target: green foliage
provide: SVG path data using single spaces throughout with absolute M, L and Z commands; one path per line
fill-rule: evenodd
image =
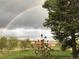
M 46 1 L 43 6 L 45 8 L 49 11 L 48 13 L 49 15 L 47 19 L 45 20 L 44 25 L 44 26 L 49 27 L 55 36 L 54 38 L 58 40 L 60 41 L 58 42 L 60 42 L 64 45 L 61 46 L 65 49 L 65 48 L 70 46 L 71 48 L 72 46 L 73 54 L 74 52 L 73 56 L 77 56 L 76 53 L 77 48 L 76 47 L 77 43 L 76 45 L 76 39 L 77 37 L 78 39 L 79 35 L 75 35 L 78 33 L 79 33 L 79 0 L 46 0 Z M 62 43 L 64 41 L 65 44 Z
M 78 33 L 79 31 L 79 19 L 78 21 L 79 17 L 78 18 L 79 10 L 78 12 L 79 7 L 76 5 L 79 4 L 79 2 L 68 0 L 51 0 L 47 0 L 43 6 L 43 7 L 48 9 L 49 13 L 49 18 L 45 20 L 47 21 L 44 23 L 44 26 L 46 26 L 50 28 L 52 29 L 50 30 L 54 31 L 54 34 L 58 36 L 58 34 L 60 38 L 62 35 L 62 37 L 71 36 L 72 32 L 74 33 Z M 54 3 L 53 1 L 54 1 L 56 2 Z M 74 2 L 74 6 L 73 4 Z M 77 11 L 76 9 L 77 7 Z
M 18 41 L 16 37 L 10 37 L 8 40 L 8 47 L 6 48 L 11 49 L 16 48 L 18 44 Z
M 1 37 L 0 40 L 0 49 L 6 48 L 7 46 L 7 38 L 5 37 Z
M 30 48 L 31 46 L 31 41 L 28 39 L 24 40 L 21 40 L 20 42 L 20 46 L 24 51 L 26 48 Z

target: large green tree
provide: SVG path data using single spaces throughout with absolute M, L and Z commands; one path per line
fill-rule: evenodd
M 46 1 L 43 6 L 45 8 L 48 10 L 48 14 L 49 14 L 48 18 L 45 20 L 44 25 L 45 26 L 51 28 L 52 34 L 54 34 L 56 39 L 58 39 L 63 45 L 62 41 L 63 42 L 65 43 L 64 46 L 61 46 L 65 48 L 65 47 L 70 46 L 72 49 L 73 55 L 73 59 L 77 59 L 78 54 L 76 53 L 77 51 L 77 45 L 76 41 L 79 35 L 78 36 L 79 30 L 79 0 L 46 0 Z

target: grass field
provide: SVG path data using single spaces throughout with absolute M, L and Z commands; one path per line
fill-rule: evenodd
M 35 56 L 34 52 L 31 50 L 27 50 L 29 51 L 10 51 L 0 52 L 0 59 L 16 59 L 21 58 L 25 56 Z
M 66 57 L 72 57 L 72 55 L 71 51 L 65 51 L 57 50 L 53 52 L 52 55 L 53 55 L 55 59 L 60 59 Z
M 27 50 L 25 51 L 10 51 L 0 52 L 0 59 L 23 59 L 24 56 L 26 58 L 24 59 L 29 59 L 26 57 L 35 57 L 36 56 L 33 50 Z M 66 57 L 71 57 L 72 55 L 71 56 L 71 51 L 66 51 L 56 50 L 51 52 L 54 58 L 55 59 L 60 59 Z

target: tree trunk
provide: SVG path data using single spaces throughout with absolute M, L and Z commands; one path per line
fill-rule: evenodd
M 75 34 L 72 34 L 72 49 L 73 55 L 73 59 L 78 59 L 78 57 L 76 45 Z

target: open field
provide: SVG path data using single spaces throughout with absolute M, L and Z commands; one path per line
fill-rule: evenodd
M 25 56 L 35 56 L 35 55 L 32 50 L 27 50 L 29 51 L 10 51 L 0 52 L 0 59 L 16 59 L 21 58 Z
M 26 51 L 5 51 L 5 52 L 0 52 L 0 59 L 33 59 L 33 58 L 35 59 L 34 57 L 36 56 L 33 50 L 26 50 Z M 72 55 L 71 55 L 71 51 L 61 51 L 61 50 L 56 50 L 51 52 L 54 58 L 54 59 L 61 59 L 61 58 L 65 58 L 65 57 L 71 57 Z M 30 57 L 30 58 L 29 58 Z M 32 57 L 32 58 L 31 58 Z

